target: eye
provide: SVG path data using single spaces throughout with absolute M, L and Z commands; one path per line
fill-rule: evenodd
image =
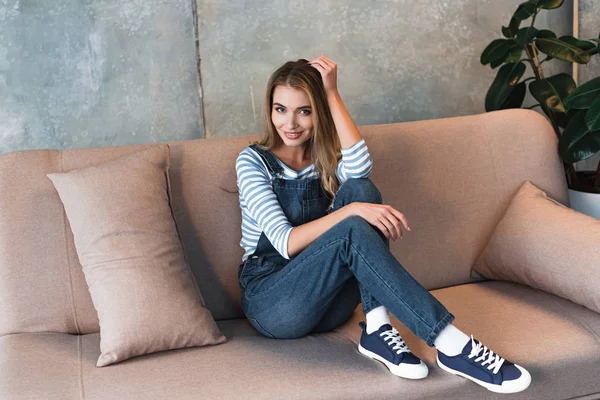
M 276 108 L 275 106 L 275 111 L 280 112 L 277 110 L 281 109 L 285 109 L 283 107 L 277 106 Z
M 311 110 L 307 109 L 303 109 L 302 111 L 301 109 L 301 112 L 305 111 L 307 112 L 303 115 L 309 115 L 311 114 Z

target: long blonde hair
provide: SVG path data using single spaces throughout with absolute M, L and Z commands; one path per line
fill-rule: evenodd
M 267 86 L 261 122 L 262 138 L 253 142 L 263 149 L 269 151 L 282 145 L 283 141 L 274 126 L 271 118 L 274 90 L 279 84 L 302 90 L 306 93 L 310 101 L 313 121 L 312 136 L 308 145 L 311 156 L 311 160 L 320 177 L 320 183 L 323 190 L 333 198 L 339 187 L 335 172 L 338 163 L 341 158 L 341 145 L 328 103 L 325 90 L 320 72 L 309 64 L 307 59 L 300 59 L 296 61 L 288 61 L 276 70 L 269 79 Z

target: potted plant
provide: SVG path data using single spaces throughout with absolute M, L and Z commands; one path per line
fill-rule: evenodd
M 538 103 L 528 109 L 539 106 L 550 122 L 558 138 L 558 148 L 565 170 L 569 192 L 571 207 L 582 212 L 600 219 L 600 163 L 595 171 L 575 171 L 574 163 L 591 157 L 600 151 L 600 77 L 596 77 L 578 87 L 572 77 L 566 73 L 561 73 L 545 78 L 542 64 L 555 58 L 568 63 L 587 64 L 592 56 L 600 52 L 600 34 L 598 39 L 581 40 L 568 35 L 557 38 L 556 34 L 549 30 L 538 30 L 533 26 L 538 13 L 544 10 L 556 9 L 562 6 L 564 0 L 529 0 L 518 6 L 507 27 L 502 26 L 503 38 L 493 40 L 484 50 L 480 58 L 481 65 L 489 64 L 492 69 L 502 65 L 486 95 L 485 102 L 486 111 L 522 107 L 527 88 Z M 520 81 L 526 70 L 526 63 L 532 67 L 535 76 Z M 531 17 L 530 26 L 520 28 L 521 22 Z M 542 53 L 546 57 L 540 61 Z M 524 51 L 525 57 L 521 58 Z

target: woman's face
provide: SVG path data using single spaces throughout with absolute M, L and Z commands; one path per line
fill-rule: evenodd
M 312 136 L 313 120 L 309 97 L 303 90 L 281 85 L 279 85 L 274 89 L 271 116 L 272 122 L 278 133 L 285 145 L 294 147 L 301 146 L 308 142 Z

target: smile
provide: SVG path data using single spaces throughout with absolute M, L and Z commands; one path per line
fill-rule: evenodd
M 302 132 L 292 132 L 294 133 L 286 132 L 284 131 L 285 136 L 290 139 L 296 139 L 300 136 Z

